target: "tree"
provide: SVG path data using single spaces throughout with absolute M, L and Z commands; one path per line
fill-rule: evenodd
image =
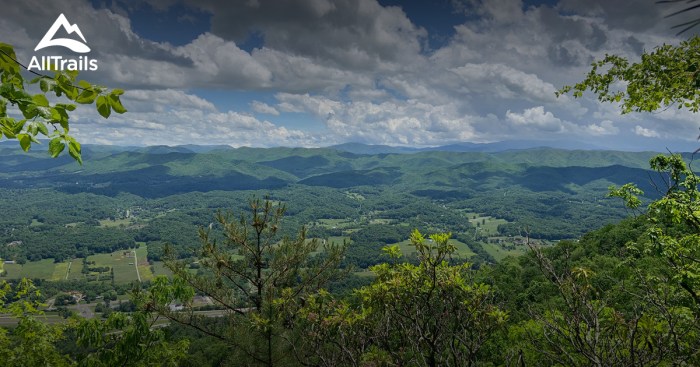
M 697 350 L 698 320 L 700 316 L 700 207 L 699 178 L 679 154 L 657 155 L 649 161 L 651 168 L 658 172 L 660 181 L 656 186 L 663 198 L 651 202 L 641 217 L 647 222 L 646 240 L 629 242 L 627 249 L 637 258 L 648 257 L 665 260 L 669 270 L 667 276 L 640 272 L 638 279 L 644 285 L 643 300 L 657 309 L 656 317 L 646 312 L 644 324 L 653 326 L 652 331 L 663 339 L 669 339 L 663 344 L 656 345 L 655 353 L 659 353 L 659 345 L 673 346 L 669 359 L 678 358 L 672 363 L 697 363 Z M 675 46 L 665 45 L 658 47 L 652 52 L 643 54 L 640 62 L 632 63 L 618 56 L 608 55 L 602 60 L 592 64 L 592 69 L 583 81 L 572 86 L 566 86 L 557 93 L 573 92 L 574 97 L 581 97 L 585 91 L 592 91 L 601 102 L 621 102 L 621 113 L 638 112 L 650 112 L 673 106 L 696 113 L 700 107 L 700 39 L 696 36 Z M 644 193 L 631 183 L 618 188 L 610 187 L 610 196 L 620 197 L 630 209 L 636 210 L 642 205 L 638 196 Z M 614 89 L 618 82 L 623 82 L 624 88 Z M 698 6 L 693 6 L 682 11 L 690 11 Z M 633 338 L 628 345 L 636 345 Z M 648 335 L 647 340 L 656 339 Z M 681 360 L 686 357 L 690 362 Z
M 700 108 L 700 38 L 696 36 L 677 45 L 663 45 L 641 55 L 641 61 L 632 63 L 625 58 L 615 55 L 606 55 L 602 60 L 594 62 L 591 69 L 584 80 L 572 86 L 564 86 L 557 94 L 573 93 L 573 97 L 581 97 L 585 91 L 592 91 L 601 102 L 621 102 L 621 113 L 650 112 L 675 105 L 678 109 L 685 108 L 696 113 Z M 616 88 L 621 84 L 623 88 Z
M 512 341 L 510 356 L 514 366 L 519 364 L 570 366 L 626 366 L 649 365 L 695 365 L 698 360 L 698 318 L 693 316 L 692 311 L 670 292 L 667 284 L 653 281 L 655 274 L 647 268 L 643 276 L 634 275 L 629 280 L 625 275 L 626 271 L 617 272 L 615 282 L 611 283 L 609 277 L 613 274 L 598 274 L 592 269 L 579 264 L 568 269 L 559 269 L 543 250 L 530 245 L 533 256 L 541 272 L 557 291 L 557 297 L 552 297 L 544 310 L 531 311 L 531 319 L 511 327 L 510 334 Z M 520 363 L 513 363 L 516 355 Z M 565 266 L 571 265 L 564 261 Z
M 150 290 L 151 306 L 170 320 L 189 326 L 225 342 L 233 353 L 232 357 L 247 363 L 270 366 L 291 364 L 289 350 L 295 342 L 290 331 L 297 311 L 309 295 L 318 291 L 336 274 L 346 246 L 307 238 L 304 227 L 299 231 L 296 238 L 280 237 L 278 233 L 285 207 L 268 200 L 255 199 L 250 201 L 250 218 L 243 215 L 237 220 L 230 214 L 219 213 L 216 218 L 221 233 L 208 229 L 199 230 L 202 246 L 198 256 L 200 267 L 196 275 L 189 270 L 188 261 L 177 261 L 169 249 L 166 265 L 174 274 L 172 281 L 162 277 L 154 279 Z M 208 297 L 222 310 L 217 313 L 223 318 L 216 320 L 197 313 L 193 299 L 196 293 Z
M 49 93 L 79 104 L 95 104 L 99 114 L 105 118 L 109 117 L 112 111 L 120 114 L 127 111 L 119 100 L 124 91 L 120 89 L 109 90 L 104 87 L 91 84 L 83 80 L 77 81 L 78 71 L 55 71 L 53 76 L 35 73 L 37 77 L 29 81 L 29 85 L 38 83 L 41 93 L 31 95 L 25 88 L 25 81 L 21 74 L 21 68 L 25 67 L 18 62 L 13 47 L 0 42 L 0 141 L 3 137 L 7 139 L 18 140 L 23 151 L 28 151 L 33 143 L 39 143 L 38 137 L 50 138 L 48 150 L 52 157 L 58 157 L 68 146 L 68 154 L 81 164 L 81 144 L 70 134 L 69 112 L 75 110 L 76 105 L 69 103 L 50 103 L 47 97 Z M 8 115 L 8 105 L 17 107 L 23 116 L 20 120 Z
M 450 266 L 449 261 L 456 248 L 449 242 L 450 234 L 433 234 L 427 239 L 416 230 L 411 234 L 411 241 L 417 252 L 420 263 L 416 265 L 399 261 L 400 253 L 398 246 L 385 247 L 385 252 L 392 258 L 392 263 L 379 264 L 370 269 L 378 275 L 373 283 L 356 291 L 357 299 L 350 302 L 334 300 L 326 292 L 313 297 L 302 311 L 299 321 L 302 325 L 298 350 L 307 352 L 303 357 L 306 365 L 321 365 L 325 366 L 348 365 L 477 366 L 480 349 L 507 321 L 508 314 L 496 306 L 490 286 L 475 281 L 475 273 L 468 262 Z
M 601 61 L 594 62 L 586 78 L 573 86 L 564 86 L 558 94 L 573 92 L 574 97 L 581 97 L 585 91 L 592 91 L 601 102 L 621 102 L 621 113 L 636 112 L 650 112 L 675 105 L 680 109 L 685 108 L 693 112 L 700 110 L 700 38 L 696 36 L 675 46 L 665 45 L 658 47 L 652 52 L 643 54 L 639 63 L 632 63 L 618 56 L 608 55 Z M 649 205 L 646 215 L 651 225 L 648 234 L 651 241 L 637 246 L 636 250 L 647 254 L 653 253 L 666 259 L 677 272 L 676 281 L 695 300 L 696 312 L 700 315 L 700 238 L 700 195 L 698 188 L 700 180 L 679 155 L 673 154 L 668 156 L 660 155 L 651 159 L 650 167 L 658 172 L 664 186 L 663 197 Z M 636 210 L 642 202 L 636 197 L 643 192 L 630 183 L 620 188 L 611 187 L 611 195 L 622 198 L 629 208 Z M 624 82 L 627 86 L 623 89 L 610 90 L 618 82 Z M 600 70 L 607 66 L 606 72 Z

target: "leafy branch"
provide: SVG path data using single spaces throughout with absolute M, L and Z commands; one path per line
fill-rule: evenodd
M 68 103 L 51 103 L 46 96 L 50 93 L 59 98 L 65 98 L 78 104 L 95 104 L 98 114 L 107 119 L 113 111 L 120 114 L 127 112 L 119 97 L 125 92 L 120 89 L 109 90 L 105 87 L 92 84 L 83 80 L 77 81 L 78 71 L 54 71 L 54 75 L 50 76 L 29 71 L 38 76 L 27 83 L 38 84 L 42 93 L 30 94 L 25 88 L 25 80 L 20 73 L 22 69 L 29 69 L 18 61 L 12 46 L 0 42 L 0 139 L 4 137 L 11 140 L 18 140 L 21 148 L 25 151 L 29 150 L 32 143 L 40 143 L 37 137 L 42 136 L 50 139 L 48 151 L 53 158 L 58 157 L 67 147 L 69 155 L 82 165 L 81 145 L 70 133 L 69 112 L 76 110 L 76 104 Z M 18 119 L 8 116 L 8 104 L 19 109 L 23 118 Z

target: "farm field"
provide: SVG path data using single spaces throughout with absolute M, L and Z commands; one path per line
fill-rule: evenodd
M 526 246 L 516 246 L 515 249 L 506 249 L 501 246 L 497 244 L 491 243 L 482 243 L 482 246 L 486 252 L 490 254 L 496 261 L 500 261 L 505 258 L 509 256 L 519 256 L 524 254 L 528 251 Z
M 489 236 L 493 236 L 498 234 L 498 226 L 509 222 L 504 219 L 496 218 L 489 216 L 485 216 L 481 214 L 475 213 L 465 213 L 470 222 L 474 227 L 478 228 L 479 233 L 483 235 Z
M 146 281 L 155 277 L 150 265 L 153 265 L 157 275 L 170 274 L 160 263 L 150 264 L 147 259 L 147 246 L 140 246 L 136 251 L 138 262 L 135 266 L 134 250 L 121 250 L 110 253 L 92 255 L 87 258 L 90 267 L 108 267 L 114 270 L 114 283 L 127 283 L 138 280 L 136 266 L 142 281 Z M 78 280 L 86 278 L 86 274 L 82 273 L 83 267 L 83 258 L 78 258 L 57 263 L 51 259 L 45 259 L 38 261 L 31 261 L 24 264 L 1 264 L 3 268 L 7 271 L 6 278 L 11 279 L 29 278 L 55 281 L 66 280 Z M 100 273 L 103 277 L 111 274 L 111 271 Z
M 101 220 L 99 221 L 100 225 L 100 227 L 117 227 L 122 226 L 120 225 L 126 226 L 130 225 L 132 222 L 131 218 L 124 218 L 122 219 L 118 219 L 114 220 L 108 219 Z
M 107 266 L 113 269 L 114 273 L 114 279 L 115 283 L 126 283 L 137 280 L 136 268 L 134 264 L 133 250 L 121 250 L 112 253 L 104 254 L 99 254 L 88 256 L 87 261 L 90 262 L 94 261 L 95 262 L 94 266 L 101 267 Z
M 457 248 L 456 255 L 468 259 L 476 254 L 463 242 L 457 240 L 451 239 L 450 243 L 455 245 Z M 407 256 L 412 254 L 416 252 L 416 248 L 411 245 L 411 240 L 406 240 L 392 245 L 399 245 L 402 255 Z
M 49 280 L 53 279 L 56 266 L 53 259 L 49 258 L 50 259 L 43 259 L 39 261 L 32 262 L 28 262 L 24 264 L 4 264 L 4 268 L 6 272 L 6 276 L 8 279 L 33 278 Z

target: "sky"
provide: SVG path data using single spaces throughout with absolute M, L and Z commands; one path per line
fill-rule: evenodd
M 695 150 L 700 124 L 694 114 L 673 108 L 657 113 L 619 114 L 619 105 L 598 103 L 592 94 L 576 100 L 570 96 L 555 97 L 555 90 L 583 79 L 591 63 L 609 53 L 636 60 L 643 51 L 692 36 L 692 31 L 677 37 L 671 27 L 682 19 L 663 17 L 679 7 L 655 4 L 655 0 L 379 0 L 183 0 L 82 1 L 78 0 L 0 0 L 0 41 L 14 45 L 20 62 L 28 64 L 33 55 L 60 55 L 73 58 L 83 55 L 98 61 L 98 70 L 81 72 L 81 78 L 107 87 L 127 90 L 121 99 L 129 112 L 102 120 L 93 109 L 82 106 L 71 115 L 71 130 L 82 143 L 128 145 L 219 144 L 260 147 L 283 146 L 319 147 L 350 142 L 423 147 L 467 142 L 478 143 L 519 140 L 566 143 L 570 146 L 627 150 Z M 78 26 L 92 51 L 81 55 L 58 45 L 34 52 L 34 48 L 62 12 L 70 23 Z

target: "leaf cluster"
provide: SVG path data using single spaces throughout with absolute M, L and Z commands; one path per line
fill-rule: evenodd
M 124 91 L 120 89 L 109 90 L 102 86 L 95 85 L 83 80 L 77 80 L 78 71 L 55 71 L 53 76 L 39 74 L 27 84 L 38 84 L 40 93 L 33 94 L 27 89 L 26 82 L 21 73 L 21 69 L 13 48 L 8 44 L 0 43 L 0 138 L 17 140 L 24 151 L 28 151 L 33 143 L 39 143 L 39 137 L 50 139 L 48 150 L 52 157 L 58 157 L 67 147 L 69 155 L 82 164 L 81 145 L 70 133 L 69 112 L 76 110 L 76 104 L 95 104 L 98 112 L 103 118 L 108 118 L 112 111 L 121 114 L 127 111 L 122 104 L 120 98 Z M 22 118 L 12 117 L 11 107 L 18 108 Z M 64 98 L 73 103 L 52 103 L 47 96 L 54 100 Z

